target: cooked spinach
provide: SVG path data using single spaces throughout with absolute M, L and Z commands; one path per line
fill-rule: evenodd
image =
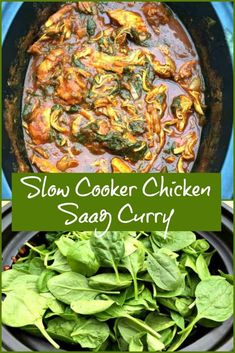
M 73 56 L 72 59 L 72 64 L 76 67 L 81 68 L 79 69 L 85 70 L 85 66 L 81 61 L 80 59 L 76 58 L 76 56 Z
M 97 119 L 97 120 L 86 125 L 79 130 L 79 133 L 75 137 L 77 138 L 78 142 L 85 145 L 90 146 L 94 143 L 97 143 L 101 148 L 117 155 L 125 157 L 134 162 L 136 162 L 144 157 L 146 153 L 147 149 L 147 144 L 143 140 L 137 139 L 134 141 L 125 136 L 124 131 L 120 132 L 115 130 L 111 130 L 106 134 L 99 134 L 99 123 L 102 121 Z
M 96 28 L 96 24 L 92 17 L 89 17 L 87 20 L 87 32 L 89 36 L 93 36 L 95 33 Z
M 44 243 L 38 246 L 25 243 L 26 253 L 23 257 L 18 256 L 11 269 L 3 272 L 2 277 L 2 320 L 5 325 L 21 328 L 30 334 L 46 338 L 56 348 L 60 347 L 54 340 L 73 345 L 76 350 L 110 351 L 114 349 L 118 351 L 174 351 L 181 347 L 190 334 L 203 326 L 208 330 L 229 319 L 233 312 L 233 276 L 211 267 L 210 262 L 215 251 L 205 239 L 197 239 L 193 232 L 169 232 L 165 239 L 162 232 L 155 231 L 147 234 L 143 232 L 109 232 L 103 236 L 97 237 L 91 232 L 50 233 L 46 234 Z

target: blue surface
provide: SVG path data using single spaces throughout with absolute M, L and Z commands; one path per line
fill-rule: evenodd
M 218 17 L 224 30 L 228 45 L 230 49 L 230 53 L 233 61 L 233 5 L 229 2 L 212 2 L 212 5 L 217 14 Z M 233 167 L 234 163 L 233 154 L 233 132 L 232 130 L 228 151 L 221 171 L 222 183 L 222 199 L 233 199 Z M 2 16 L 3 20 L 2 25 L 2 43 L 4 42 L 6 35 L 11 24 L 18 10 L 22 6 L 23 2 L 2 2 Z M 11 199 L 12 194 L 9 186 L 3 172 L 2 173 L 2 199 Z

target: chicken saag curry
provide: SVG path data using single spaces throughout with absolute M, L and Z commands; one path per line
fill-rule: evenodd
M 50 16 L 41 29 L 40 36 L 28 50 L 31 55 L 24 88 L 22 118 L 27 152 L 35 171 L 50 172 L 176 172 L 189 172 L 195 160 L 200 141 L 201 123 L 204 113 L 204 84 L 196 50 L 187 32 L 174 13 L 162 3 L 151 2 L 143 3 L 103 3 L 79 2 L 62 5 L 58 11 Z

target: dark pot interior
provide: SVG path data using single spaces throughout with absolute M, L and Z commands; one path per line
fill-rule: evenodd
M 202 69 L 206 84 L 206 102 L 207 106 L 206 117 L 206 124 L 203 131 L 198 157 L 192 171 L 199 172 L 220 172 L 225 158 L 232 131 L 232 80 L 233 74 L 230 54 L 220 22 L 211 3 L 199 3 L 191 2 L 186 5 L 182 2 L 172 3 L 168 4 L 177 15 L 186 27 L 194 42 L 200 57 Z M 29 2 L 22 5 L 17 13 L 4 41 L 3 48 L 3 95 L 4 99 L 3 110 L 4 117 L 3 130 L 3 171 L 10 186 L 11 184 L 11 171 L 31 171 L 31 167 L 27 158 L 23 137 L 23 133 L 21 125 L 21 100 L 25 74 L 29 58 L 27 49 L 37 36 L 39 27 L 43 24 L 50 14 L 54 12 L 61 5 L 57 3 L 35 3 Z
M 217 251 L 213 258 L 211 269 L 212 274 L 216 273 L 218 268 L 228 273 L 233 273 L 233 216 L 229 208 L 222 208 L 222 228 L 221 232 L 197 232 L 198 236 L 204 237 Z M 233 320 L 231 318 L 218 327 L 210 330 L 200 327 L 192 337 L 187 340 L 187 346 L 183 346 L 181 351 L 232 351 L 233 347 Z M 40 243 L 44 233 L 34 232 L 11 232 L 11 204 L 3 209 L 3 233 L 2 237 L 3 251 L 3 265 L 11 265 L 11 257 L 16 255 L 20 247 L 27 241 L 34 238 L 35 242 Z M 21 331 L 3 326 L 2 331 L 2 342 L 4 350 L 11 351 L 56 351 L 52 346 L 43 339 L 32 336 Z M 71 346 L 66 345 L 62 345 L 62 351 L 72 351 Z M 75 346 L 73 350 L 77 348 Z

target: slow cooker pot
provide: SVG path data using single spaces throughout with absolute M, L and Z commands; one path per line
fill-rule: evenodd
M 220 269 L 228 273 L 233 273 L 233 215 L 231 209 L 226 206 L 222 206 L 222 228 L 221 232 L 197 232 L 199 236 L 205 238 L 217 251 L 213 258 L 213 262 L 216 263 L 216 269 Z M 181 351 L 233 351 L 233 320 L 231 318 L 219 326 L 209 330 L 201 327 L 191 338 L 187 340 L 188 345 L 182 347 Z M 24 243 L 33 238 L 37 243 L 44 234 L 37 231 L 33 232 L 11 232 L 11 205 L 10 203 L 3 208 L 2 218 L 3 220 L 2 225 L 3 265 L 11 265 L 11 257 L 16 255 Z M 7 351 L 56 351 L 52 346 L 43 339 L 33 336 L 20 330 L 3 326 L 2 331 L 2 341 L 3 349 Z M 66 345 L 62 345 L 62 350 L 67 351 L 71 350 L 71 346 Z M 213 266 L 210 268 L 213 270 Z
M 191 2 L 186 4 L 182 2 L 172 3 L 167 4 L 175 12 L 186 27 L 194 42 L 201 60 L 201 65 L 206 83 L 206 102 L 207 106 L 206 119 L 206 124 L 203 131 L 199 152 L 193 171 L 202 172 L 221 172 L 223 183 L 223 198 L 232 198 L 233 173 L 232 122 L 233 118 L 232 105 L 233 94 L 232 96 L 233 73 L 231 59 L 227 37 L 232 47 L 233 15 L 233 9 L 231 3 L 203 3 Z M 60 3 L 41 2 L 11 3 L 3 3 L 3 96 L 4 100 L 3 109 L 4 120 L 3 125 L 3 194 L 4 198 L 11 198 L 11 172 L 16 171 L 31 171 L 31 167 L 26 154 L 21 123 L 21 102 L 25 73 L 27 68 L 29 57 L 27 49 L 37 36 L 38 30 L 51 13 L 57 10 Z

